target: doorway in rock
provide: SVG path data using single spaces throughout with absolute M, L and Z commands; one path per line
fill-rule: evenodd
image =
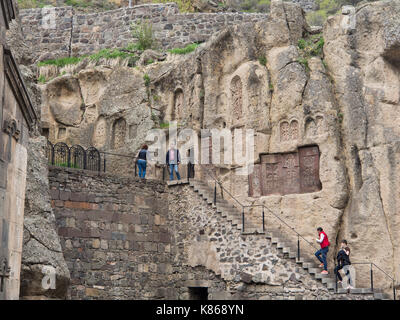
M 208 288 L 206 287 L 189 287 L 189 300 L 208 300 Z

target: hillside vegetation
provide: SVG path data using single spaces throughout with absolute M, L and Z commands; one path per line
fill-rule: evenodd
M 317 9 L 314 11 L 307 13 L 307 20 L 310 25 L 322 26 L 326 19 L 330 16 L 338 13 L 343 5 L 351 5 L 355 6 L 359 4 L 364 3 L 375 1 L 380 1 L 378 0 L 315 0 Z

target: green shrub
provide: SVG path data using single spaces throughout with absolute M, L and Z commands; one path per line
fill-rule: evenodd
M 144 20 L 142 20 L 138 23 L 132 23 L 131 26 L 132 36 L 137 39 L 137 44 L 136 42 L 137 49 L 144 51 L 144 50 L 149 49 L 155 48 L 156 42 L 154 36 L 153 28 L 151 22 Z
M 298 41 L 298 45 L 299 51 L 300 56 L 297 61 L 302 64 L 305 68 L 307 72 L 309 71 L 309 67 L 308 62 L 309 59 L 314 56 L 319 56 L 320 58 L 323 54 L 324 40 L 322 34 L 315 34 L 317 35 L 312 35 L 312 36 L 305 39 L 301 39 Z
M 136 54 L 123 51 L 121 51 L 118 49 L 103 49 L 98 52 L 89 56 L 90 61 L 96 61 L 96 62 L 103 58 L 106 59 L 115 59 L 119 58 L 124 59 L 135 56 L 135 55 Z
M 299 39 L 298 42 L 298 47 L 303 50 L 303 48 L 304 50 L 306 46 L 306 42 L 305 39 Z
M 39 67 L 47 65 L 53 65 L 57 66 L 61 68 L 67 65 L 75 64 L 79 63 L 82 59 L 82 57 L 64 57 L 66 58 L 61 58 L 53 60 L 48 60 L 39 62 L 38 65 Z
M 194 51 L 199 45 L 198 43 L 192 43 L 183 48 L 177 48 L 168 50 L 168 52 L 172 53 L 173 54 L 186 54 Z
M 74 168 L 78 169 L 81 168 L 77 165 L 79 164 L 74 163 L 70 163 L 69 167 L 67 162 L 62 162 L 64 163 L 55 163 L 55 166 L 64 167 Z
M 46 83 L 46 79 L 44 75 L 40 75 L 38 78 L 38 82 L 42 83 L 42 84 Z
M 269 83 L 269 88 L 270 92 L 273 92 L 274 91 L 274 87 L 272 82 Z
M 309 70 L 308 59 L 303 57 L 302 58 L 298 58 L 298 60 L 297 61 L 304 66 L 306 71 L 308 72 L 310 69 Z
M 85 58 L 87 58 L 92 61 L 98 62 L 101 58 L 108 59 L 115 59 L 119 58 L 124 59 L 129 58 L 128 66 L 134 66 L 136 62 L 139 58 L 135 53 L 130 52 L 122 51 L 118 49 L 103 49 L 98 52 L 91 55 L 85 55 L 78 57 L 68 57 L 51 60 L 42 61 L 38 63 L 38 67 L 49 65 L 54 65 L 61 68 L 67 65 L 72 65 L 76 64 L 80 62 Z
M 260 56 L 258 59 L 260 64 L 264 66 L 266 66 L 267 62 L 267 60 L 265 56 Z
M 143 78 L 145 83 L 146 88 L 147 87 L 149 86 L 151 81 L 149 76 L 147 75 L 149 74 L 144 74 Z

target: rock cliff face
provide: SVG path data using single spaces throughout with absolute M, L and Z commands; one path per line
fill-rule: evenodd
M 21 276 L 21 286 L 20 297 L 24 299 L 46 299 L 50 298 L 65 299 L 69 283 L 70 274 L 62 252 L 60 241 L 56 227 L 54 214 L 50 204 L 50 190 L 49 185 L 47 160 L 45 156 L 46 141 L 44 137 L 31 137 L 29 145 L 28 169 L 25 205 L 24 230 L 22 259 Z M 45 269 L 54 270 L 55 278 L 54 288 L 48 289 L 42 282 L 46 275 Z
M 400 224 L 400 181 L 398 172 L 400 168 L 400 33 L 400 2 L 384 1 L 343 9 L 343 14 L 332 17 L 327 21 L 322 34 L 325 43 L 323 52 L 306 53 L 301 39 L 317 46 L 321 36 L 311 36 L 300 6 L 278 0 L 272 2 L 270 17 L 265 21 L 226 28 L 215 34 L 194 52 L 182 57 L 169 54 L 166 60 L 132 69 L 123 65 L 80 66 L 42 86 L 42 120 L 49 129 L 50 141 L 59 141 L 121 152 L 134 152 L 145 139 L 148 130 L 166 121 L 175 120 L 182 126 L 196 129 L 237 128 L 253 129 L 255 133 L 255 172 L 249 177 L 234 174 L 234 166 L 217 165 L 217 173 L 224 186 L 245 203 L 263 203 L 312 242 L 315 238 L 316 228 L 321 225 L 328 234 L 332 244 L 329 256 L 331 262 L 340 239 L 347 239 L 352 249 L 352 261 L 372 261 L 389 273 L 400 277 L 398 239 Z M 357 270 L 360 283 L 365 285 L 369 281 L 368 270 L 360 266 Z M 379 284 L 388 288 L 392 284 L 378 272 L 375 277 Z M 279 223 L 267 215 L 267 225 Z M 249 213 L 259 218 L 261 213 L 254 211 Z
M 334 91 L 337 104 L 343 116 L 341 128 L 341 137 L 349 190 L 349 200 L 345 208 L 340 227 L 340 236 L 351 240 L 356 259 L 371 260 L 384 267 L 386 271 L 399 277 L 399 249 L 397 244 L 399 239 L 400 181 L 399 177 L 400 153 L 400 127 L 398 123 L 400 116 L 399 108 L 400 80 L 400 3 L 396 1 L 384 1 L 364 5 L 358 8 L 355 14 L 332 17 L 327 22 L 324 29 L 326 44 L 324 50 L 330 74 L 334 84 Z

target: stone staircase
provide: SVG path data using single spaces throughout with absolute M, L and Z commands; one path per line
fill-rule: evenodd
M 348 293 L 353 294 L 369 295 L 373 294 L 374 299 L 379 300 L 391 300 L 388 294 L 384 293 L 380 290 L 376 289 L 372 292 L 371 288 L 356 288 L 348 290 L 343 288 L 338 283 L 338 289 L 335 293 L 335 278 L 332 271 L 327 275 L 319 273 L 323 270 L 318 265 L 315 257 L 310 255 L 305 257 L 297 258 L 297 245 L 286 239 L 282 233 L 276 230 L 265 230 L 265 232 L 260 231 L 255 222 L 246 218 L 245 225 L 245 233 L 242 232 L 242 215 L 239 209 L 225 199 L 217 198 L 216 205 L 213 204 L 214 194 L 214 189 L 210 187 L 205 183 L 201 181 L 190 179 L 189 186 L 210 206 L 215 209 L 216 213 L 221 215 L 222 218 L 231 224 L 232 228 L 239 234 L 239 238 L 249 236 L 253 239 L 252 245 L 255 246 L 257 251 L 262 252 L 262 248 L 266 247 L 266 241 L 270 241 L 272 246 L 275 246 L 285 259 L 291 260 L 304 270 L 309 273 L 311 277 L 323 284 L 331 293 L 344 294 Z M 258 278 L 252 277 L 254 282 L 265 283 L 262 272 L 258 265 L 263 264 L 254 258 L 252 261 L 247 261 L 247 264 L 240 266 L 241 272 L 245 271 L 248 274 L 253 275 L 258 274 Z M 233 280 L 232 274 L 229 274 L 229 270 L 232 266 L 232 262 L 221 262 L 221 277 L 227 280 Z M 188 183 L 187 180 L 178 182 L 168 182 L 170 186 L 178 184 Z M 231 245 L 220 243 L 217 245 Z M 238 251 L 243 249 L 237 247 Z M 222 257 L 219 258 L 224 261 Z

